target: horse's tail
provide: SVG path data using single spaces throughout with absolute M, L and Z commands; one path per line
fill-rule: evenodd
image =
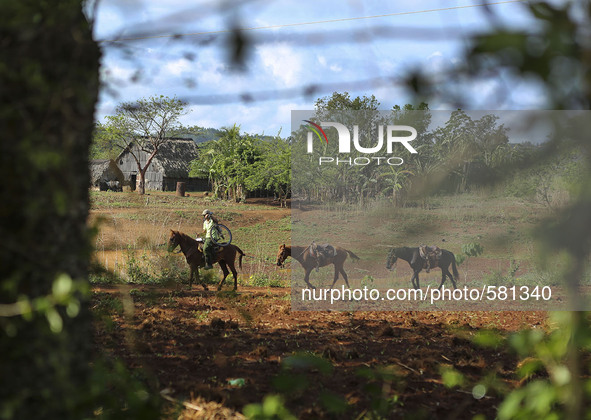
M 238 246 L 234 245 L 234 247 L 239 254 L 240 254 L 239 259 L 239 268 L 242 269 L 242 259 L 245 254 Z
M 345 251 L 350 255 L 352 259 L 357 260 L 361 259 L 355 254 L 351 251 L 347 250 Z
M 451 251 L 450 253 L 452 258 L 451 258 L 453 274 L 455 279 L 458 280 L 459 278 L 459 274 L 457 269 L 455 256 Z

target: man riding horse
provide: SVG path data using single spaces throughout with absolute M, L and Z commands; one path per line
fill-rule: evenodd
M 203 225 L 203 229 L 205 233 L 205 238 L 203 242 L 203 251 L 204 255 L 205 265 L 204 269 L 208 270 L 213 268 L 212 264 L 215 258 L 215 245 L 212 239 L 212 229 L 218 223 L 218 221 L 210 210 L 206 209 L 202 213 L 204 220 Z M 213 234 L 216 234 L 214 229 Z

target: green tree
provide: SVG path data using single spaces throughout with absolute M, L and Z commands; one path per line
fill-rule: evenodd
M 262 153 L 259 139 L 248 135 L 241 135 L 239 126 L 235 125 L 230 128 L 223 128 L 223 135 L 218 139 L 202 145 L 200 157 L 191 163 L 191 176 L 208 176 L 213 187 L 214 197 L 225 199 L 233 198 L 237 201 L 245 199 L 247 191 L 246 180 L 252 175 L 256 163 L 261 159 Z
M 135 161 L 138 169 L 138 193 L 141 195 L 145 194 L 145 175 L 153 159 L 158 153 L 160 147 L 170 139 L 170 133 L 174 132 L 179 129 L 179 118 L 187 113 L 186 103 L 176 98 L 171 98 L 162 95 L 120 104 L 116 109 L 116 115 L 106 117 L 107 123 L 100 127 L 111 139 L 112 143 L 122 151 L 127 149 Z M 143 157 L 144 153 L 147 157 L 144 161 Z
M 379 175 L 378 180 L 381 181 L 382 187 L 382 193 L 387 193 L 391 191 L 392 202 L 397 207 L 399 207 L 401 201 L 399 192 L 404 189 L 408 181 L 410 176 L 414 175 L 412 171 L 395 166 L 389 166 Z
M 414 144 L 420 144 L 428 130 L 432 117 L 427 103 L 422 102 L 417 106 L 410 104 L 406 104 L 402 107 L 395 105 L 392 109 L 392 118 L 395 123 L 399 125 L 409 125 L 413 127 L 417 130 L 417 138 Z
M 444 161 L 448 171 L 456 176 L 458 180 L 455 184 L 457 193 L 466 191 L 472 167 L 473 159 L 476 152 L 475 138 L 476 134 L 474 121 L 463 110 L 455 110 L 451 115 L 449 119 L 442 128 L 440 127 L 434 131 L 434 150 L 440 160 Z
M 93 134 L 90 152 L 90 159 L 114 159 L 121 153 L 121 148 L 113 141 L 113 137 L 108 127 L 99 122 L 96 122 Z
M 282 207 L 287 205 L 287 198 L 291 191 L 291 149 L 289 143 L 278 136 L 270 141 L 263 141 L 260 143 L 261 153 L 260 159 L 257 160 L 250 175 L 246 180 L 246 185 L 249 190 L 264 189 L 273 192 L 279 200 Z
M 330 96 L 323 97 L 316 100 L 315 105 L 316 115 L 319 120 L 325 117 L 327 113 L 334 111 L 344 111 L 353 110 L 357 111 L 364 110 L 378 111 L 380 104 L 373 94 L 369 97 L 366 96 L 351 98 L 349 92 L 338 93 L 340 92 L 335 92 Z
M 363 201 L 369 196 L 375 196 L 376 185 L 373 165 L 361 166 L 343 165 L 330 167 L 304 169 L 305 173 L 312 171 L 309 177 L 300 172 L 303 178 L 314 179 L 317 184 L 312 186 L 301 185 L 306 189 L 315 188 L 316 199 L 327 200 L 340 200 L 345 203 L 356 200 Z M 355 124 L 359 127 L 359 144 L 365 147 L 375 144 L 376 126 L 385 122 L 379 111 L 380 102 L 373 96 L 359 96 L 351 99 L 349 92 L 340 93 L 335 91 L 331 96 L 320 98 L 315 103 L 315 119 L 319 121 L 329 121 L 334 120 L 334 116 L 338 114 L 338 121 L 348 127 L 351 132 Z M 323 150 L 315 151 L 311 162 L 318 162 L 317 156 L 326 156 L 327 151 L 336 156 L 334 148 L 336 141 L 331 141 L 329 145 L 323 145 Z M 347 158 L 354 159 L 362 155 L 353 149 Z M 329 129 L 327 135 L 334 135 L 333 130 Z
M 456 192 L 466 192 L 470 185 L 493 175 L 493 169 L 505 162 L 510 153 L 506 128 L 502 125 L 497 125 L 498 117 L 492 114 L 488 114 L 477 120 L 473 120 L 467 113 L 461 110 L 455 110 L 445 125 L 434 130 L 432 134 L 433 141 L 431 154 L 430 158 L 444 162 L 441 168 L 450 175 L 440 177 L 441 181 L 446 178 Z
M 405 149 L 401 152 L 401 156 L 408 165 L 401 167 L 391 167 L 383 169 L 379 178 L 387 183 L 382 187 L 382 191 L 388 191 L 392 188 L 392 199 L 395 206 L 399 206 L 405 201 L 401 199 L 401 193 L 407 193 L 412 186 L 417 190 L 421 191 L 418 196 L 422 195 L 424 183 L 418 180 L 430 180 L 433 170 L 439 167 L 438 156 L 434 156 L 433 151 L 432 135 L 429 131 L 432 117 L 427 103 L 422 102 L 417 106 L 408 103 L 403 106 L 395 105 L 392 110 L 392 122 L 397 125 L 409 125 L 417 130 L 417 137 L 413 142 L 413 147 L 417 150 L 418 154 L 412 154 Z

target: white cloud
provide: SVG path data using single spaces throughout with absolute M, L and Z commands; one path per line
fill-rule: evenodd
M 168 62 L 164 67 L 165 76 L 166 75 L 180 76 L 184 73 L 189 72 L 193 69 L 193 64 L 188 61 L 184 59 L 179 59 L 174 61 Z
M 225 67 L 223 63 L 209 51 L 205 51 L 200 53 L 196 61 L 195 76 L 198 80 L 199 86 L 206 86 L 211 88 L 215 88 L 219 90 L 224 81 L 225 75 Z
M 340 64 L 335 63 L 329 64 L 326 57 L 323 55 L 319 55 L 318 57 L 317 55 L 317 60 L 322 67 L 327 68 L 332 71 L 335 72 L 340 72 L 344 69 L 343 68 Z
M 257 48 L 257 53 L 261 60 L 264 68 L 281 84 L 285 87 L 291 87 L 298 84 L 302 68 L 302 57 L 290 47 L 284 44 L 277 44 L 264 46 Z
M 337 64 L 333 64 L 329 66 L 329 69 L 334 72 L 340 72 L 344 69 L 343 68 L 341 65 Z

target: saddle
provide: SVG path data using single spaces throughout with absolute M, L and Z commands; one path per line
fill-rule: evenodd
M 440 258 L 442 254 L 441 249 L 437 246 L 427 246 L 422 243 L 419 247 L 419 253 L 421 257 L 426 261 L 424 267 L 428 273 L 432 267 L 436 267 Z
M 331 258 L 337 255 L 336 248 L 331 245 L 327 243 L 325 244 L 317 244 L 313 241 L 310 246 L 310 255 L 318 259 L 323 258 Z
M 199 251 L 203 253 L 204 252 L 203 249 L 204 243 L 203 239 L 199 237 L 196 240 L 198 244 L 198 247 Z M 214 245 L 214 253 L 216 253 L 222 250 L 223 247 L 216 245 Z

